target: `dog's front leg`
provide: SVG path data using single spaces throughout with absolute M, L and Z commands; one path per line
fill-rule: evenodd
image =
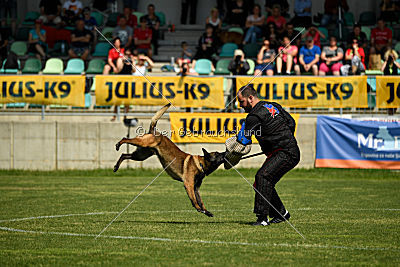
M 200 205 L 202 209 L 202 211 L 200 211 L 209 217 L 213 217 L 214 215 L 206 209 L 206 208 L 202 200 L 198 190 L 199 190 L 199 186 L 196 185 L 194 189 L 194 190 L 195 195 L 198 205 Z
M 119 169 L 120 165 L 123 161 L 127 159 L 131 159 L 131 154 L 122 154 L 114 167 L 113 171 L 115 172 Z
M 202 208 L 199 205 L 196 200 L 196 198 L 194 190 L 194 184 L 193 184 L 189 182 L 184 181 L 184 186 L 186 190 L 188 196 L 191 201 L 192 205 L 197 211 L 202 212 Z

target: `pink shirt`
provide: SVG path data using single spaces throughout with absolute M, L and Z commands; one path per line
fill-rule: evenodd
M 295 51 L 297 55 L 298 50 L 297 46 L 294 45 L 290 45 L 286 50 L 287 53 L 289 54 L 293 54 Z M 282 58 L 284 62 L 287 62 L 287 54 L 282 53 Z M 281 46 L 280 48 L 279 46 L 278 53 L 280 53 L 285 47 L 286 46 Z M 294 63 L 297 63 L 297 59 L 298 58 L 294 57 Z

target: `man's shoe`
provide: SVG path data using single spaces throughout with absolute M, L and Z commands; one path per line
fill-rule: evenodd
M 257 215 L 259 216 L 257 216 L 258 218 L 256 222 L 251 225 L 255 226 L 266 226 L 270 225 L 270 223 L 268 219 L 268 216 Z
M 289 220 L 290 218 L 290 214 L 286 209 L 286 213 L 283 216 L 282 218 L 282 216 L 274 217 L 271 221 L 270 223 L 280 223 L 286 220 Z

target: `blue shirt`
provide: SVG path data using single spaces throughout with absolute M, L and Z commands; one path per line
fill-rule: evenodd
M 311 12 L 308 12 L 302 11 L 306 8 L 311 8 L 312 4 L 311 0 L 296 0 L 295 3 L 294 11 L 296 15 L 300 17 L 307 16 L 311 16 Z
M 29 33 L 32 34 L 32 40 L 40 40 L 38 41 L 40 42 L 38 43 L 43 43 L 39 38 L 38 34 L 37 34 L 35 29 L 31 29 Z M 43 29 L 40 30 L 41 35 L 43 35 L 47 32 Z
M 305 46 L 303 46 L 300 50 L 300 55 L 303 55 L 303 59 L 306 64 L 308 64 L 315 59 L 315 58 L 317 54 L 319 55 L 321 54 L 321 50 L 318 46 L 314 45 L 311 49 L 309 49 Z

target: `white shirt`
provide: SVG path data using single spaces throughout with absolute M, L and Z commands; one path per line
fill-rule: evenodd
M 146 65 L 140 66 L 136 65 L 135 68 L 137 70 L 133 73 L 132 74 L 132 75 L 137 76 L 141 76 L 146 75 L 147 71 Z
M 83 7 L 82 3 L 78 0 L 77 0 L 74 2 L 73 2 L 69 0 L 64 3 L 63 8 L 67 9 L 65 10 L 70 10 L 74 11 L 75 14 L 77 14 L 79 10 L 79 9 L 83 9 Z

